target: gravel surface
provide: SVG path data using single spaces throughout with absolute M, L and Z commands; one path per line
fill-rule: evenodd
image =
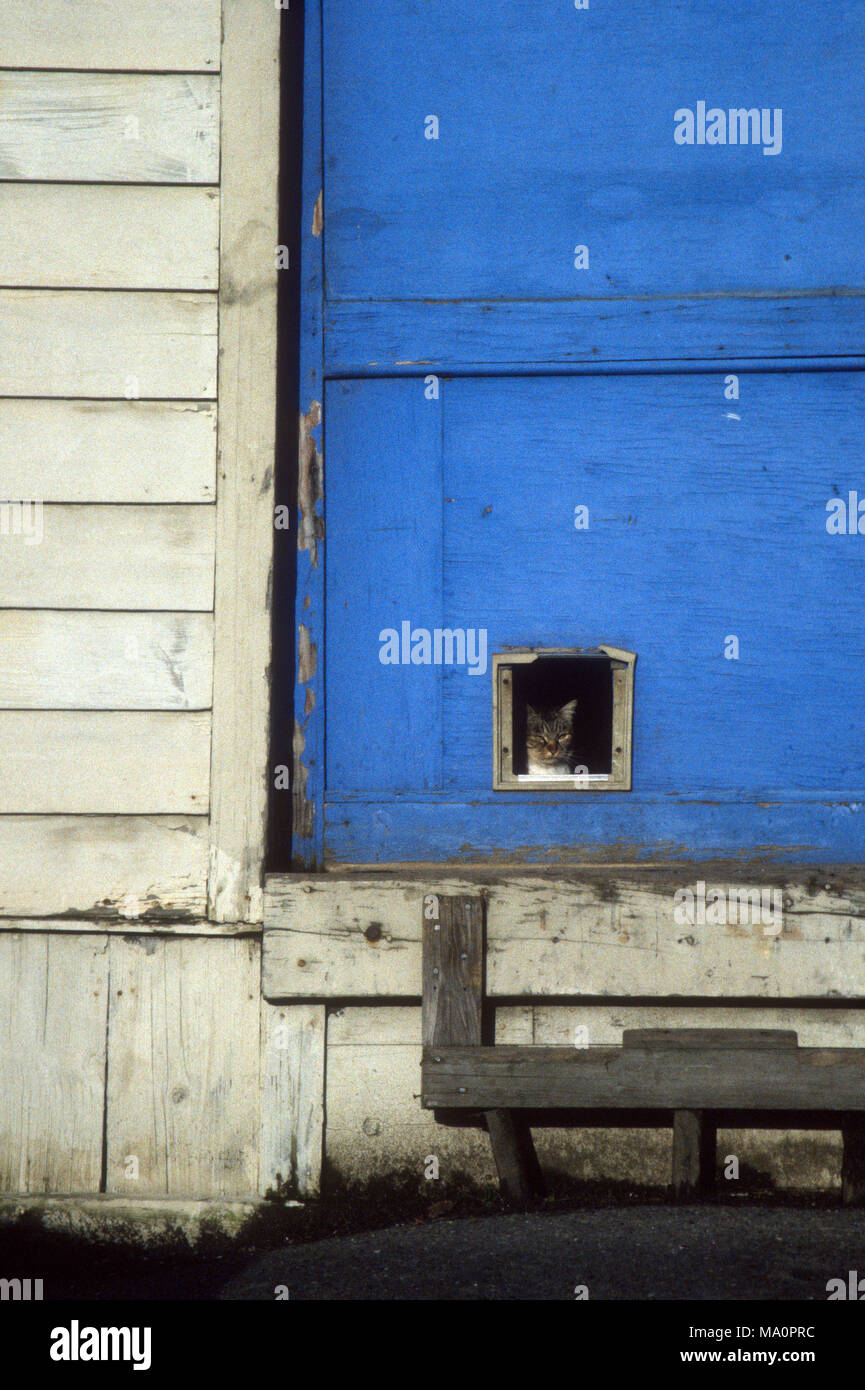
M 859 1269 L 865 1277 L 865 1212 L 763 1208 L 635 1206 L 559 1214 L 539 1213 L 427 1222 L 271 1251 L 255 1260 L 222 1290 L 223 1299 L 274 1300 L 278 1286 L 286 1286 L 290 1300 L 573 1300 L 577 1285 L 587 1286 L 589 1299 L 682 1300 L 827 1300 L 826 1281 Z

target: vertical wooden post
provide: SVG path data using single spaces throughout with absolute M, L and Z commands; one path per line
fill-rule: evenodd
M 865 1114 L 852 1113 L 844 1116 L 842 1124 L 843 1148 L 842 1171 L 842 1201 L 844 1205 L 865 1205 Z
M 485 949 L 484 904 L 482 897 L 438 897 L 430 894 L 424 899 L 422 1033 L 424 1047 L 480 1046 L 482 1041 Z M 502 1192 L 508 1199 L 524 1203 L 544 1189 L 529 1127 L 517 1112 L 505 1109 L 484 1112 Z
M 716 1127 L 704 1111 L 678 1110 L 674 1112 L 672 1176 L 674 1197 L 682 1201 L 710 1194 L 714 1187 L 716 1144 Z

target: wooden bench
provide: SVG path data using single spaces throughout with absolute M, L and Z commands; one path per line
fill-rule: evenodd
M 865 1048 L 799 1048 L 797 1033 L 789 1030 L 677 1029 L 625 1030 L 622 1045 L 578 1047 L 489 1045 L 484 986 L 485 950 L 484 901 L 479 897 L 438 897 L 438 919 L 423 921 L 423 1046 L 421 1103 L 443 1123 L 486 1124 L 503 1193 L 521 1203 L 543 1193 L 543 1182 L 531 1134 L 532 1125 L 570 1125 L 615 1118 L 641 1124 L 673 1125 L 673 1195 L 685 1199 L 709 1194 L 714 1186 L 717 1127 L 836 1128 L 843 1132 L 842 1201 L 849 1205 L 865 1200 Z

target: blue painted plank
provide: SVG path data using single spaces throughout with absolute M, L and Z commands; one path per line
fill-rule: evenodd
M 551 302 L 469 302 L 440 304 L 339 302 L 327 304 L 325 322 L 325 364 L 329 375 L 391 374 L 395 371 L 458 373 L 543 371 L 555 368 L 570 370 L 581 365 L 600 371 L 608 364 L 655 362 L 686 369 L 691 364 L 756 359 L 795 360 L 862 356 L 865 351 L 865 296 L 852 294 L 824 295 L 578 300 Z
M 575 802 L 561 798 L 521 797 L 506 804 L 484 800 L 454 801 L 443 798 L 405 803 L 398 799 L 327 804 L 326 858 L 329 865 L 393 863 L 479 864 L 490 860 L 514 867 L 525 864 L 668 862 L 681 859 L 831 864 L 862 863 L 865 832 L 865 802 L 834 800 L 777 803 L 682 801 L 670 798 L 610 794 Z
M 437 788 L 442 785 L 441 666 L 411 664 L 411 634 L 441 626 L 441 500 L 441 399 L 429 398 L 421 381 L 330 382 L 327 389 L 329 475 L 327 503 L 328 556 L 327 579 L 327 793 Z M 394 631 L 400 645 L 399 664 L 382 664 L 382 632 Z M 423 637 L 415 641 L 416 655 L 423 655 Z M 403 624 L 408 626 L 409 643 L 403 641 Z
M 538 298 L 865 286 L 861 227 L 865 221 L 865 90 L 858 78 L 865 59 L 865 18 L 860 0 L 792 6 L 788 0 L 690 0 L 667 6 L 648 0 L 578 9 L 566 0 L 540 7 L 521 0 L 379 0 L 374 6 L 348 7 L 340 0 L 325 0 L 325 102 L 328 161 L 328 285 L 331 299 Z M 700 104 L 725 111 L 751 107 L 771 113 L 767 137 L 776 135 L 775 109 L 782 110 L 780 152 L 767 155 L 774 142 L 677 145 L 675 112 Z M 589 247 L 589 268 L 574 269 L 576 245 Z M 424 138 L 429 115 L 439 117 L 439 139 Z

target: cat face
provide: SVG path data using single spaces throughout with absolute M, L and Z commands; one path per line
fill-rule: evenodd
M 552 767 L 570 763 L 572 759 L 573 719 L 577 704 L 575 698 L 559 708 L 541 711 L 527 705 L 527 730 L 526 745 L 529 764 Z

